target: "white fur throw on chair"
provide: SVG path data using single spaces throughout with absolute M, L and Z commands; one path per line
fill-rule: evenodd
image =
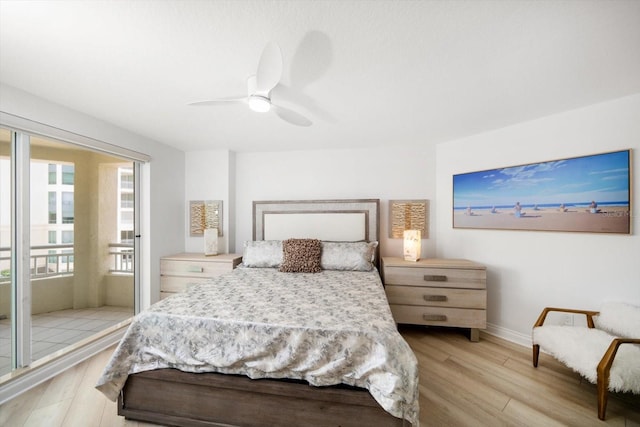
M 597 367 L 614 337 L 602 330 L 583 327 L 560 326 L 550 325 L 535 328 L 533 334 L 533 342 L 557 359 L 584 377 L 590 382 L 595 384 L 597 380 Z M 608 390 L 618 392 L 632 392 L 640 394 L 640 348 L 630 345 L 620 347 L 610 371 Z
M 605 303 L 598 316 L 593 316 L 597 328 L 549 325 L 540 326 L 533 328 L 533 344 L 538 345 L 543 349 L 594 384 L 597 380 L 597 367 L 612 341 L 616 337 L 640 338 L 640 307 L 622 303 Z M 624 345 L 619 348 L 611 368 L 608 387 L 609 391 L 640 393 L 640 345 Z
M 600 312 L 585 310 L 547 307 L 543 310 L 533 327 L 533 366 L 538 367 L 540 347 L 596 385 L 598 393 L 598 418 L 604 421 L 608 397 L 607 391 L 640 393 L 640 307 L 622 303 L 605 303 Z M 546 317 L 549 312 L 560 312 L 585 315 L 588 327 L 544 325 Z
M 598 316 L 594 318 L 597 327 L 607 331 L 619 337 L 640 337 L 640 307 L 635 306 L 625 303 L 609 302 L 604 304 Z

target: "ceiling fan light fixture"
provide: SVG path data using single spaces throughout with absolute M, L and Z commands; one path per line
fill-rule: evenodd
M 269 98 L 263 96 L 257 95 L 250 95 L 248 101 L 250 109 L 256 112 L 268 112 L 271 107 L 271 103 Z

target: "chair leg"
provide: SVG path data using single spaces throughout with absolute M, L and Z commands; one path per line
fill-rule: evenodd
M 533 366 L 536 367 L 538 366 L 538 362 L 539 356 L 540 346 L 538 345 L 533 345 Z
M 606 409 L 607 405 L 608 395 L 608 378 L 599 375 L 597 379 L 597 394 L 598 418 L 601 420 L 605 420 Z

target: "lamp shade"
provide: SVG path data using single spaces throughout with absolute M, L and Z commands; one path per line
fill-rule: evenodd
M 209 228 L 204 230 L 204 250 L 205 256 L 216 255 L 218 254 L 218 228 Z
M 418 261 L 421 253 L 421 234 L 420 230 L 405 230 L 403 234 L 404 241 L 403 248 L 404 256 L 404 260 L 409 261 Z

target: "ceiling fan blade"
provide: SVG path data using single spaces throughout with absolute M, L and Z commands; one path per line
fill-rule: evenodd
M 298 126 L 305 127 L 311 126 L 312 124 L 311 120 L 302 115 L 301 114 L 287 108 L 279 106 L 272 104 L 272 107 L 277 115 L 282 119 L 286 121 L 291 124 Z
M 207 100 L 192 102 L 188 103 L 189 106 L 204 106 L 221 105 L 225 105 L 233 103 L 246 102 L 246 97 L 230 97 L 228 98 L 222 98 L 211 100 Z
M 278 84 L 282 75 L 283 65 L 282 53 L 278 44 L 274 42 L 270 42 L 265 47 L 260 58 L 256 75 L 256 88 L 257 92 L 266 94 Z

